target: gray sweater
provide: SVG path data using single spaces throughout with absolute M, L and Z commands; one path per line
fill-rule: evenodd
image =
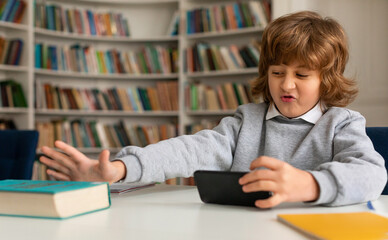
M 249 171 L 250 162 L 262 155 L 273 157 L 287 162 L 293 166 L 312 173 L 320 187 L 320 197 L 311 204 L 322 204 L 334 206 L 358 203 L 378 198 L 387 182 L 387 174 L 382 156 L 375 151 L 371 141 L 365 133 L 365 118 L 357 112 L 343 108 L 331 107 L 322 116 L 315 125 L 302 119 L 290 119 L 280 116 L 267 120 L 265 118 L 268 108 L 268 104 L 247 104 L 239 107 L 233 117 L 224 117 L 219 125 L 212 130 L 204 130 L 192 135 L 185 135 L 159 142 L 142 148 L 134 146 L 125 147 L 117 154 L 116 159 L 124 162 L 127 170 L 126 182 L 141 182 L 164 181 L 168 178 L 193 176 L 194 171 L 201 169 L 212 170 Z

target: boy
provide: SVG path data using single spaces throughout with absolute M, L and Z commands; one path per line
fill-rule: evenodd
M 270 199 L 256 201 L 256 207 L 269 208 L 284 202 L 301 201 L 332 206 L 358 203 L 378 198 L 387 180 L 387 173 L 384 166 L 384 159 L 375 151 L 371 142 L 365 132 L 365 120 L 359 113 L 343 108 L 355 98 L 357 91 L 354 81 L 343 76 L 348 56 L 346 36 L 341 26 L 333 19 L 324 19 L 316 13 L 306 11 L 280 17 L 268 25 L 263 34 L 258 77 L 253 86 L 252 93 L 263 98 L 264 103 L 243 105 L 239 107 L 233 117 L 226 117 L 212 130 L 204 130 L 194 135 L 177 137 L 141 148 L 133 146 L 123 148 L 117 155 L 113 162 L 109 162 L 109 154 L 107 150 L 102 151 L 98 161 L 91 160 L 72 147 L 58 140 L 54 145 L 68 156 L 47 147 L 42 147 L 42 152 L 54 160 L 42 156 L 41 161 L 54 170 L 47 170 L 48 174 L 59 180 L 107 181 L 111 183 L 121 180 L 128 182 L 140 182 L 163 181 L 170 178 L 191 176 L 195 170 L 204 169 L 211 170 L 250 171 L 239 180 L 244 192 L 265 191 L 274 192 Z

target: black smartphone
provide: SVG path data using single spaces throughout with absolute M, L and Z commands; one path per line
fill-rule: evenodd
M 240 178 L 248 172 L 240 172 L 218 171 L 199 170 L 194 173 L 194 178 L 201 200 L 205 203 L 210 203 L 230 205 L 253 206 L 256 200 L 261 199 L 266 199 L 272 196 L 272 193 L 267 191 L 263 191 L 248 193 L 242 192 L 242 186 L 238 182 L 239 178 Z

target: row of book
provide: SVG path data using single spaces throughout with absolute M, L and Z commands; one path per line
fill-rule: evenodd
M 116 13 L 110 12 L 98 13 L 91 10 L 86 10 L 74 8 L 64 8 L 63 6 L 52 4 L 46 4 L 44 0 L 43 2 L 36 2 L 35 9 L 35 27 L 51 30 L 72 33 L 97 36 L 116 36 L 125 37 L 130 36 L 130 32 L 128 22 L 123 16 L 122 13 Z
M 23 0 L 0 0 L 0 21 L 4 21 L 17 23 L 21 23 L 22 20 L 25 12 L 26 6 L 26 2 Z
M 54 142 L 57 140 L 61 140 L 77 148 L 120 148 L 131 145 L 143 147 L 169 138 L 177 136 L 177 125 L 172 123 L 156 125 L 130 125 L 121 120 L 117 123 L 109 124 L 94 120 L 77 119 L 71 120 L 62 119 L 64 120 L 53 120 L 50 122 L 46 122 L 36 121 L 36 128 L 39 132 L 39 138 L 38 147 L 45 146 L 54 147 Z
M 11 79 L 9 80 L 4 80 L 0 81 L 0 107 L 27 107 L 27 103 L 21 84 Z
M 17 128 L 13 120 L 11 119 L 7 119 L 1 118 L 0 121 L 0 130 L 13 129 L 17 129 Z
M 194 177 L 182 178 L 184 177 L 175 177 L 177 178 L 168 179 L 164 182 L 167 184 L 170 185 L 182 185 L 193 186 L 197 185 L 195 183 Z
M 247 45 L 239 47 L 233 44 L 229 46 L 221 46 L 213 44 L 201 43 L 197 43 L 192 46 L 187 48 L 185 54 L 186 61 L 185 62 L 187 72 L 217 71 L 218 70 L 234 70 L 246 68 L 257 67 L 259 62 L 260 55 L 259 50 L 259 44 L 255 43 L 251 43 Z
M 185 87 L 185 105 L 186 109 L 193 110 L 221 110 L 236 109 L 240 105 L 249 103 L 254 101 L 250 92 L 250 88 L 248 85 L 240 83 L 234 83 L 228 82 L 223 84 L 219 84 L 213 87 L 206 85 L 202 83 L 193 83 Z
M 36 90 L 37 102 L 36 107 L 39 109 L 60 109 L 67 110 L 71 109 L 80 110 L 109 110 L 132 111 L 138 112 L 149 111 L 178 111 L 178 85 L 177 81 L 161 81 L 154 84 L 157 86 L 118 88 L 115 87 L 101 90 L 97 88 L 79 88 L 54 86 L 49 83 L 44 83 L 36 86 Z
M 0 64 L 15 65 L 20 65 L 20 61 L 23 48 L 23 41 L 20 39 L 5 39 L 4 37 L 0 36 Z
M 198 8 L 186 11 L 186 28 L 187 34 L 210 32 L 221 32 L 227 30 L 258 26 L 265 27 L 268 23 L 271 17 L 270 14 L 270 5 L 268 1 L 264 0 L 262 1 L 257 1 L 239 2 L 212 6 L 207 8 Z
M 138 51 L 119 51 L 115 49 L 105 51 L 97 50 L 92 46 L 82 46 L 78 44 L 72 45 L 57 46 L 38 43 L 35 46 L 35 68 L 42 69 L 48 69 L 58 71 L 65 71 L 100 74 L 115 73 L 121 74 L 125 73 L 130 74 L 138 74 L 161 73 L 166 74 L 178 72 L 178 51 L 176 47 L 166 47 L 147 45 L 143 47 Z

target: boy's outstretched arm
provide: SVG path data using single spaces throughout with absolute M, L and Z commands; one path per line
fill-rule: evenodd
M 45 146 L 41 148 L 42 153 L 49 157 L 41 156 L 40 161 L 51 169 L 47 169 L 47 174 L 58 180 L 67 181 L 102 181 L 112 183 L 120 180 L 124 178 L 126 174 L 126 169 L 123 163 L 119 161 L 110 162 L 109 157 L 110 154 L 108 150 L 104 150 L 100 153 L 98 161 L 87 157 L 75 148 L 61 141 L 56 141 L 54 146 L 64 153 L 62 153 L 51 148 Z
M 283 161 L 273 158 L 265 156 L 262 156 L 252 161 L 250 168 L 252 171 L 240 178 L 239 182 L 243 187 L 243 192 L 269 191 L 273 192 L 273 196 L 264 200 L 257 200 L 255 203 L 256 206 L 262 208 L 271 208 L 283 202 L 315 201 L 319 196 L 319 186 L 312 174 L 306 171 L 298 169 Z

